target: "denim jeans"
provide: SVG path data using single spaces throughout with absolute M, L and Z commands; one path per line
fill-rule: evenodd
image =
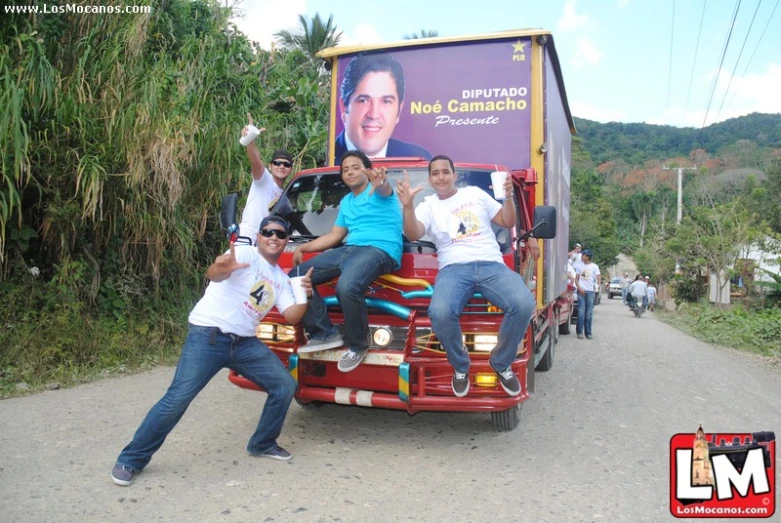
M 471 300 L 475 292 L 481 293 L 489 302 L 502 310 L 504 315 L 498 334 L 498 343 L 491 352 L 490 363 L 494 369 L 501 372 L 508 368 L 516 357 L 519 345 L 526 331 L 535 308 L 535 300 L 520 275 L 509 269 L 506 265 L 495 262 L 476 261 L 449 265 L 440 270 L 436 278 L 433 294 L 428 311 L 434 332 L 446 352 L 448 360 L 457 372 L 467 372 L 470 364 L 469 354 L 464 347 L 460 322 L 460 317 L 466 304 Z
M 578 293 L 578 319 L 576 331 L 578 335 L 585 333 L 586 336 L 592 336 L 592 321 L 595 298 L 595 291 L 586 291 L 582 294 Z
M 343 246 L 328 250 L 305 262 L 290 271 L 290 277 L 306 273 L 310 267 L 315 267 L 311 278 L 313 286 L 320 285 L 338 277 L 336 292 L 344 317 L 344 330 L 348 347 L 354 350 L 367 349 L 370 345 L 370 333 L 365 294 L 371 282 L 379 276 L 393 271 L 396 265 L 395 260 L 383 250 L 369 246 Z M 310 339 L 326 339 L 338 332 L 328 316 L 327 308 L 315 288 L 303 321 L 303 325 Z
M 268 395 L 259 423 L 246 448 L 252 454 L 261 453 L 275 446 L 297 386 L 296 382 L 278 358 L 262 343 L 256 338 L 225 334 L 216 329 L 216 336 L 211 333 L 216 328 L 196 326 L 191 324 L 182 351 L 173 380 L 166 393 L 148 413 L 129 444 L 122 451 L 116 462 L 139 471 L 145 467 L 179 421 L 194 398 L 222 368 L 230 368 L 266 390 Z

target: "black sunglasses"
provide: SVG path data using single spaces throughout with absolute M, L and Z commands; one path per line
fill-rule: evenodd
M 291 168 L 292 167 L 292 163 L 285 161 L 284 162 L 282 161 L 275 160 L 271 163 L 275 166 L 283 166 L 287 168 Z
M 269 229 L 263 228 L 260 232 L 263 237 L 269 238 L 275 235 L 279 240 L 288 238 L 288 233 L 283 230 L 273 229 Z

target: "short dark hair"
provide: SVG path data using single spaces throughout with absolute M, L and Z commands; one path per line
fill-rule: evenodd
M 455 174 L 455 169 L 453 161 L 451 158 L 445 155 L 437 155 L 430 160 L 429 163 L 428 167 L 429 175 L 431 175 L 431 167 L 433 163 L 434 162 L 440 160 L 446 160 L 449 164 L 451 169 Z
M 288 221 L 280 215 L 276 214 L 272 214 L 263 218 L 260 224 L 259 231 L 263 229 L 271 223 L 273 223 L 282 226 L 288 233 L 290 230 L 290 225 Z
M 405 86 L 405 82 L 403 70 L 399 62 L 386 52 L 381 51 L 379 52 L 371 52 L 361 53 L 351 60 L 345 71 L 340 90 L 340 95 L 345 107 L 348 107 L 350 98 L 363 78 L 369 73 L 374 72 L 389 72 L 396 84 L 397 95 L 400 103 L 404 100 Z
M 340 172 L 341 170 L 345 159 L 352 157 L 356 157 L 362 162 L 363 166 L 367 169 L 372 169 L 372 163 L 366 154 L 361 151 L 357 150 L 351 150 L 344 153 L 340 161 Z

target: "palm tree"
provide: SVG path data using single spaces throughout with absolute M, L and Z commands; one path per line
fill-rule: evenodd
M 406 35 L 402 38 L 410 40 L 413 39 L 418 39 L 438 37 L 439 35 L 438 31 L 432 30 L 421 29 L 420 33 L 415 33 Z
M 278 31 L 275 35 L 281 43 L 282 47 L 300 49 L 314 59 L 320 50 L 338 45 L 342 35 L 341 31 L 337 32 L 337 28 L 333 22 L 333 15 L 330 15 L 325 23 L 317 12 L 312 18 L 308 19 L 303 15 L 299 15 L 299 20 L 300 26 L 297 31 L 284 30 Z

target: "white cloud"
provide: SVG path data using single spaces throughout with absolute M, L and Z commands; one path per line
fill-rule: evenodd
M 618 7 L 619 9 L 623 9 L 628 6 L 628 5 L 630 2 L 630 0 L 618 0 Z
M 768 113 L 781 113 L 781 98 L 777 96 L 778 87 L 781 83 L 781 63 L 769 63 L 764 71 L 742 77 L 734 77 L 725 100 L 724 95 L 730 76 L 726 71 L 720 75 L 717 87 L 705 122 L 706 126 L 729 119 L 755 112 Z M 697 100 L 698 110 L 688 110 L 684 113 L 683 108 L 674 106 L 657 117 L 650 119 L 647 123 L 663 124 L 698 128 L 702 127 L 710 94 L 710 87 L 715 71 L 707 75 L 708 88 L 707 97 Z M 695 105 L 694 101 L 690 101 L 690 107 Z M 723 108 L 719 111 L 724 100 Z
M 261 2 L 240 2 L 234 10 L 238 14 L 230 20 L 251 40 L 259 42 L 263 48 L 270 49 L 275 33 L 281 30 L 296 30 L 300 25 L 298 16 L 305 13 L 306 5 L 306 0 L 265 0 Z
M 594 42 L 589 37 L 579 37 L 577 43 L 577 50 L 572 61 L 576 68 L 579 68 L 584 65 L 597 65 L 604 54 L 599 50 Z
M 356 26 L 353 34 L 343 33 L 339 44 L 340 46 L 365 45 L 381 43 L 383 40 L 381 36 L 375 27 L 369 24 L 360 24 Z
M 576 6 L 577 0 L 567 0 L 564 6 L 564 10 L 562 18 L 559 19 L 557 26 L 560 31 L 571 31 L 586 24 L 588 20 L 588 15 L 578 15 L 576 12 Z
M 575 100 L 570 104 L 570 108 L 573 115 L 578 117 L 600 122 L 605 123 L 613 121 L 626 121 L 627 115 L 624 111 L 599 107 L 580 100 Z

